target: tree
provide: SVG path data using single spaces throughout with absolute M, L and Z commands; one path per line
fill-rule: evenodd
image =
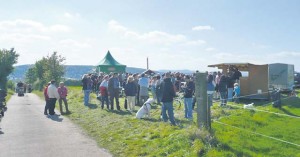
M 65 73 L 65 69 L 64 68 L 63 63 L 65 60 L 65 58 L 60 55 L 57 54 L 57 52 L 54 52 L 51 56 L 47 56 L 47 72 L 46 74 L 47 78 L 57 80 L 55 81 L 60 82 Z
M 13 47 L 11 50 L 8 50 L 4 49 L 0 50 L 0 88 L 6 90 L 7 86 L 6 87 L 8 81 L 7 76 L 12 73 L 14 68 L 13 65 L 16 64 L 19 56 L 14 49 Z
M 25 75 L 25 78 L 27 83 L 32 84 L 37 80 L 36 73 L 35 74 L 36 68 L 34 67 L 30 67 L 32 68 L 29 68 Z
M 35 63 L 34 67 L 31 68 L 27 71 L 26 76 L 26 81 L 27 79 L 30 83 L 34 82 L 38 82 L 34 85 L 40 90 L 42 90 L 44 85 L 48 82 L 53 79 L 59 82 L 61 81 L 63 76 L 64 76 L 65 70 L 63 64 L 63 63 L 65 60 L 65 58 L 60 55 L 57 54 L 57 52 L 53 52 L 50 56 L 44 57 L 40 60 Z

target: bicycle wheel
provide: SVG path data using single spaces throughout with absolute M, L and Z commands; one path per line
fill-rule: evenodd
M 182 102 L 178 99 L 175 99 L 173 102 L 174 109 L 175 109 L 179 110 L 181 107 Z

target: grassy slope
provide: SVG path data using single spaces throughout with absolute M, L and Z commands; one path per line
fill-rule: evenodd
M 274 108 L 269 104 L 259 102 L 255 102 L 255 104 L 264 104 L 255 108 L 262 110 L 284 114 L 287 114 L 299 117 L 292 117 L 282 116 L 274 114 L 250 110 L 236 109 L 225 109 L 225 111 L 228 116 L 221 117 L 218 121 L 233 126 L 227 126 L 222 124 L 217 123 L 213 123 L 213 127 L 215 132 L 215 135 L 220 145 L 221 149 L 226 150 L 233 152 L 238 156 L 300 156 L 300 147 L 270 139 L 250 132 L 254 132 L 262 134 L 290 142 L 300 144 L 300 101 L 298 97 L 293 97 L 282 101 L 283 109 Z M 234 126 L 239 128 L 231 127 Z
M 300 119 L 280 116 L 268 113 L 251 111 L 237 108 L 219 108 L 216 103 L 212 110 L 213 119 L 244 129 L 242 130 L 214 122 L 212 124 L 214 135 L 209 137 L 207 131 L 199 131 L 196 127 L 195 122 L 191 122 L 183 119 L 183 112 L 179 110 L 174 111 L 178 114 L 180 126 L 174 127 L 159 120 L 160 114 L 160 106 L 154 106 L 152 113 L 152 118 L 143 120 L 138 120 L 134 118 L 135 115 L 122 109 L 122 111 L 112 111 L 99 108 L 99 103 L 95 98 L 94 94 L 92 94 L 91 101 L 92 105 L 88 108 L 82 104 L 83 94 L 80 90 L 80 87 L 69 87 L 69 107 L 72 112 L 68 117 L 80 126 L 103 147 L 107 149 L 116 156 L 300 156 L 300 151 L 299 147 L 290 145 L 250 133 L 249 131 L 257 132 L 291 142 L 300 144 L 300 136 L 299 132 Z M 260 109 L 300 116 L 299 98 L 288 99 L 283 101 L 283 110 L 279 110 L 272 107 L 270 105 L 257 107 Z M 123 107 L 123 99 L 121 99 L 121 107 Z

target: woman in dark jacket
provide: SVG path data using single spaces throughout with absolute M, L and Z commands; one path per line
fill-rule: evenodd
M 190 119 L 194 118 L 193 117 L 192 113 L 193 113 L 192 103 L 193 101 L 193 94 L 195 90 L 195 86 L 193 82 L 191 81 L 190 76 L 186 75 L 185 77 L 186 83 L 184 89 L 184 102 L 185 114 L 185 118 Z
M 125 91 L 128 107 L 129 105 L 129 110 L 132 112 L 134 110 L 135 106 L 135 97 L 137 93 L 137 88 L 135 83 L 134 82 L 134 78 L 131 76 L 129 76 L 126 84 L 125 85 Z
M 219 102 L 221 102 L 220 106 L 225 106 L 227 102 L 227 87 L 228 83 L 227 79 L 225 75 L 222 75 L 220 79 L 220 81 L 218 85 L 218 89 L 220 93 L 221 101 Z
M 174 87 L 172 81 L 171 83 L 170 73 L 166 73 L 165 75 L 165 79 L 164 80 L 161 84 L 162 96 L 162 101 L 161 99 L 162 105 L 162 117 L 165 122 L 169 119 L 172 125 L 176 125 L 174 116 L 173 107 L 173 98 L 174 98 L 176 94 L 175 93 Z M 167 115 L 168 112 L 168 117 Z

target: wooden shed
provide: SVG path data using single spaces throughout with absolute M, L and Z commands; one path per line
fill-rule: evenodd
M 249 63 L 222 63 L 220 64 L 208 65 L 208 67 L 215 67 L 219 69 L 222 69 L 223 74 L 227 75 L 229 67 L 229 66 L 233 66 L 239 68 L 237 69 L 243 73 L 248 73 L 248 76 L 242 76 L 240 79 L 241 97 L 244 97 L 254 99 L 269 99 L 269 87 L 268 64 L 262 65 L 257 65 Z

